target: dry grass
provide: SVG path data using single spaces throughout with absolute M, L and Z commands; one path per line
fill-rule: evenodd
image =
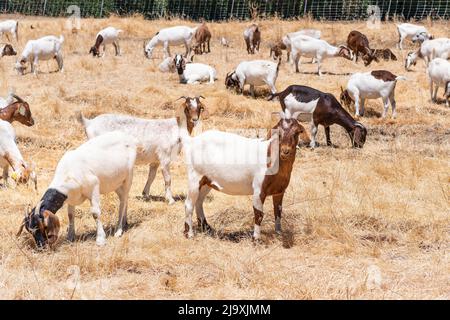
M 370 299 L 450 299 L 449 252 L 450 117 L 445 105 L 430 104 L 423 63 L 419 62 L 413 72 L 405 73 L 401 52 L 393 50 L 400 58 L 398 62 L 383 62 L 371 68 L 387 69 L 398 75 L 405 74 L 410 79 L 397 85 L 398 118 L 383 120 L 377 116 L 381 111 L 381 102 L 372 100 L 367 105 L 369 116 L 361 120 L 369 129 L 368 140 L 363 150 L 351 150 L 349 139 L 340 127 L 332 127 L 332 138 L 337 148 L 320 147 L 313 151 L 306 149 L 299 151 L 284 206 L 284 236 L 275 237 L 271 200 L 266 203 L 266 216 L 263 222 L 263 243 L 255 245 L 249 237 L 253 218 L 250 197 L 232 197 L 214 192 L 204 207 L 208 220 L 222 235 L 221 239 L 199 234 L 191 241 L 182 236 L 184 213 L 183 202 L 179 201 L 172 207 L 161 201 L 144 202 L 138 198 L 145 182 L 147 167 L 137 167 L 129 205 L 130 227 L 119 240 L 109 236 L 107 247 L 97 247 L 94 240 L 95 226 L 86 203 L 77 210 L 76 224 L 77 240 L 73 245 L 64 242 L 67 217 L 65 208 L 58 213 L 64 227 L 57 247 L 53 252 L 35 253 L 29 236 L 15 237 L 26 204 L 36 202 L 52 178 L 55 165 L 66 150 L 80 145 L 86 139 L 74 115 L 78 109 L 91 116 L 106 112 L 127 113 L 147 118 L 172 116 L 174 107 L 173 101 L 182 95 L 203 94 L 211 115 L 202 127 L 228 130 L 268 128 L 272 121 L 270 112 L 280 109 L 277 103 L 240 96 L 226 91 L 223 84 L 224 75 L 247 56 L 241 34 L 246 23 L 237 22 L 209 24 L 213 34 L 212 54 L 196 57 L 197 61 L 210 63 L 218 69 L 219 81 L 212 85 L 187 86 L 179 84 L 176 75 L 161 74 L 156 70 L 160 59 L 146 60 L 143 56 L 142 41 L 163 27 L 187 22 L 176 21 L 146 21 L 139 17 L 123 19 L 115 17 L 105 20 L 82 19 L 82 30 L 76 35 L 64 29 L 65 20 L 25 17 L 21 25 L 20 51 L 28 39 L 49 34 L 65 34 L 65 73 L 47 73 L 57 68 L 55 62 L 41 63 L 42 73 L 37 78 L 31 75 L 20 77 L 11 70 L 15 58 L 5 57 L 0 61 L 1 79 L 0 93 L 5 96 L 10 86 L 31 104 L 37 123 L 30 129 L 14 123 L 20 147 L 25 157 L 36 162 L 39 175 L 39 195 L 24 186 L 0 190 L 0 298 L 26 299 L 141 298 L 158 299 L 179 298 Z M 383 24 L 381 31 L 367 29 L 364 22 L 345 23 L 304 21 L 287 22 L 274 20 L 262 22 L 263 49 L 255 58 L 268 58 L 265 44 L 282 34 L 304 27 L 319 28 L 331 43 L 343 43 L 349 31 L 356 28 L 367 34 L 374 47 L 394 47 L 397 37 L 394 23 Z M 282 64 L 277 86 L 279 90 L 293 83 L 304 84 L 339 95 L 339 86 L 346 83 L 348 76 L 295 74 L 287 64 Z M 115 58 L 111 47 L 103 60 L 86 55 L 97 31 L 109 24 L 125 30 L 121 44 L 124 56 Z M 361 63 L 357 65 L 345 60 L 331 59 L 324 63 L 323 70 L 339 74 L 366 70 Z M 186 189 L 186 174 L 180 158 L 172 167 L 173 192 L 182 196 Z M 118 202 L 114 195 L 102 197 L 104 225 L 114 227 Z M 448 36 L 448 26 L 441 22 L 427 25 L 435 36 Z M 163 181 L 159 172 L 151 191 L 153 195 L 163 195 Z M 232 47 L 226 50 L 218 45 L 219 36 L 230 38 Z M 300 67 L 307 72 L 315 71 L 317 66 L 305 63 Z M 323 129 L 319 129 L 319 141 L 324 143 Z M 155 54 L 159 58 L 163 55 L 160 48 Z

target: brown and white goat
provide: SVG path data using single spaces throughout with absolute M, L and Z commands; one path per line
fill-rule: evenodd
M 205 23 L 202 23 L 197 29 L 194 35 L 194 39 L 193 48 L 195 54 L 211 53 L 210 52 L 210 45 L 211 33 L 209 29 Z M 206 49 L 206 45 L 207 47 L 207 52 Z
M 17 121 L 24 125 L 29 126 L 34 126 L 34 120 L 32 116 L 29 104 L 17 95 L 11 94 L 12 97 L 16 99 L 16 101 L 9 104 L 5 107 L 0 110 L 0 119 L 6 121 L 10 123 L 14 121 Z
M 365 35 L 358 31 L 354 30 L 349 33 L 347 40 L 347 45 L 353 52 L 355 56 L 355 61 L 358 62 L 358 55 L 362 54 L 362 58 L 364 62 L 365 66 L 367 66 L 374 60 L 377 62 L 379 62 L 378 58 L 374 54 L 374 50 L 370 48 L 368 39 Z
M 278 60 L 282 55 L 282 51 L 288 49 L 286 45 L 280 40 L 270 45 L 269 44 L 270 52 L 270 58 L 271 56 L 274 60 Z M 289 61 L 289 57 L 290 53 L 291 52 L 287 51 L 287 61 Z
M 259 53 L 259 49 L 261 40 L 261 33 L 258 25 L 256 24 L 252 24 L 251 26 L 244 30 L 244 33 L 243 33 L 246 46 L 248 54 L 255 54 L 255 48 Z
M 11 44 L 3 44 L 1 45 L 0 46 L 0 57 L 7 56 L 13 56 L 17 55 L 17 53 L 14 49 Z
M 386 48 L 387 49 L 374 49 L 373 53 L 375 58 L 386 60 L 384 61 L 394 60 L 392 61 L 397 61 L 397 57 L 394 54 L 390 49 Z
M 366 140 L 367 130 L 362 124 L 354 120 L 351 116 L 341 105 L 333 95 L 329 93 L 325 93 L 310 87 L 298 85 L 290 85 L 283 91 L 271 95 L 270 100 L 278 96 L 283 111 L 288 110 L 291 114 L 296 112 L 312 114 L 311 127 L 311 140 L 310 145 L 312 148 L 316 147 L 316 137 L 319 124 L 324 126 L 328 146 L 332 146 L 330 135 L 330 125 L 337 124 L 344 128 L 350 136 L 353 147 L 362 148 Z

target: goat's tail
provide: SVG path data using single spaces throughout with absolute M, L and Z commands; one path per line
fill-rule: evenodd
M 76 114 L 76 118 L 79 123 L 83 125 L 86 130 L 88 123 L 89 119 L 85 118 L 82 113 L 81 111 L 77 111 Z
M 395 80 L 395 81 L 402 80 L 406 80 L 408 79 L 404 76 L 397 76 Z
M 61 34 L 59 38 L 59 42 L 62 44 L 63 43 L 65 39 L 63 35 Z

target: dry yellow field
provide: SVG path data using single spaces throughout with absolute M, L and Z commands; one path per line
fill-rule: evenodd
M 262 35 L 261 52 L 252 58 L 246 54 L 242 33 L 249 22 L 209 23 L 213 36 L 211 54 L 195 57 L 195 61 L 208 63 L 217 68 L 219 80 L 213 85 L 180 85 L 176 74 L 162 74 L 157 68 L 162 56 L 162 48 L 156 49 L 153 61 L 144 58 L 142 42 L 161 28 L 190 22 L 176 20 L 147 21 L 140 17 L 99 19 L 82 19 L 79 33 L 73 34 L 65 28 L 66 19 L 20 17 L 19 44 L 14 46 L 21 52 L 27 40 L 50 34 L 64 34 L 65 73 L 54 73 L 56 62 L 41 62 L 39 75 L 18 76 L 12 68 L 16 57 L 5 57 L 0 60 L 1 78 L 0 95 L 6 96 L 10 87 L 30 103 L 36 124 L 30 128 L 14 123 L 20 148 L 25 158 L 36 163 L 40 190 L 36 194 L 31 187 L 19 186 L 0 190 L 0 299 L 244 299 L 450 299 L 450 110 L 443 104 L 431 104 L 424 63 L 420 60 L 410 73 L 404 70 L 404 55 L 394 47 L 398 37 L 394 23 L 383 23 L 380 30 L 367 29 L 365 22 L 339 23 L 335 22 L 260 20 Z M 220 239 L 197 233 L 192 240 L 184 239 L 184 206 L 181 200 L 170 206 L 161 200 L 164 194 L 162 174 L 158 173 L 151 190 L 153 201 L 143 201 L 140 196 L 148 173 L 146 166 L 136 166 L 128 213 L 129 227 L 120 239 L 108 235 L 106 247 L 95 245 L 95 223 L 89 212 L 89 202 L 77 208 L 76 222 L 77 241 L 72 244 L 65 241 L 68 220 L 65 206 L 58 213 L 63 228 L 56 249 L 36 252 L 31 237 L 24 232 L 20 238 L 15 238 L 26 204 L 35 204 L 46 190 L 58 161 L 66 150 L 77 147 L 85 141 L 85 135 L 74 114 L 80 109 L 87 118 L 106 112 L 124 113 L 146 118 L 172 117 L 181 95 L 203 95 L 211 117 L 203 121 L 203 129 L 238 130 L 247 134 L 275 123 L 270 112 L 280 110 L 278 102 L 269 102 L 263 97 L 255 99 L 226 91 L 223 77 L 242 60 L 256 58 L 269 59 L 267 44 L 284 34 L 305 27 L 322 29 L 322 38 L 333 44 L 343 44 L 349 31 L 357 29 L 368 35 L 373 48 L 389 47 L 399 57 L 399 61 L 374 63 L 369 67 L 339 58 L 326 60 L 321 69 L 327 73 L 321 78 L 314 74 L 316 67 L 305 60 L 298 75 L 285 61 L 282 65 L 276 86 L 279 91 L 291 84 L 303 84 L 338 95 L 352 72 L 377 69 L 385 69 L 409 79 L 397 84 L 397 119 L 381 119 L 382 100 L 370 100 L 362 123 L 368 127 L 368 138 L 363 150 L 350 149 L 350 139 L 341 127 L 332 127 L 332 139 L 337 148 L 326 147 L 323 129 L 319 129 L 319 149 L 299 149 L 284 204 L 282 237 L 275 236 L 271 198 L 266 201 L 262 232 L 262 243 L 254 244 L 249 236 L 254 224 L 251 197 L 232 197 L 213 191 L 205 202 L 206 217 L 211 225 L 223 235 Z M 123 56 L 115 57 L 111 46 L 102 60 L 87 54 L 98 30 L 110 25 L 123 29 L 121 44 Z M 109 235 L 117 220 L 118 200 L 115 194 L 102 196 L 103 221 Z M 187 190 L 185 170 L 181 155 L 172 166 L 172 191 L 181 199 Z M 450 36 L 448 23 L 423 21 L 435 36 Z M 226 36 L 232 43 L 227 50 L 219 45 L 219 36 Z M 267 89 L 259 88 L 258 93 L 267 95 Z M 184 48 L 172 48 L 172 52 L 183 52 Z

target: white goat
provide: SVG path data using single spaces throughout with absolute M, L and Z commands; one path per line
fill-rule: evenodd
M 226 88 L 234 88 L 242 93 L 245 85 L 249 84 L 252 97 L 255 97 L 254 88 L 255 86 L 268 85 L 272 94 L 276 93 L 276 89 L 275 84 L 278 76 L 279 68 L 281 62 L 281 56 L 277 64 L 271 61 L 263 60 L 244 61 L 239 64 L 236 69 L 227 75 L 225 81 Z
M 347 84 L 347 90 L 342 90 L 341 97 L 341 102 L 348 107 L 354 102 L 355 104 L 355 116 L 364 116 L 364 104 L 366 99 L 373 99 L 382 98 L 384 107 L 382 117 L 385 118 L 390 102 L 392 109 L 392 117 L 396 118 L 395 86 L 398 80 L 406 80 L 406 78 L 402 76 L 396 76 L 390 72 L 385 70 L 377 70 L 372 72 L 360 73 L 356 73 L 351 76 Z
M 175 202 L 172 195 L 171 188 L 170 164 L 179 152 L 181 147 L 180 142 L 180 136 L 176 120 L 175 118 L 165 119 L 155 119 L 147 120 L 124 115 L 110 114 L 104 114 L 90 120 L 85 118 L 80 113 L 79 121 L 83 124 L 88 140 L 110 131 L 117 130 L 123 131 L 133 136 L 138 139 L 143 147 L 143 152 L 138 154 L 136 164 L 149 164 L 149 172 L 146 184 L 142 193 L 144 197 L 149 197 L 150 187 L 155 177 L 157 169 L 161 164 L 165 185 L 165 198 L 171 205 Z M 207 114 L 204 104 L 199 99 L 203 97 L 188 98 L 182 97 L 186 99 L 184 106 L 186 112 L 189 116 L 189 127 L 190 133 L 199 119 L 202 112 Z
M 173 60 L 181 83 L 193 84 L 197 84 L 201 82 L 209 81 L 210 84 L 213 84 L 216 79 L 216 70 L 212 67 L 208 65 L 200 63 L 186 63 L 186 59 L 180 54 L 176 54 Z
M 75 206 L 82 204 L 85 200 L 89 200 L 91 204 L 90 211 L 96 221 L 97 229 L 96 243 L 103 246 L 106 242 L 106 235 L 100 220 L 101 213 L 100 202 L 100 195 L 109 193 L 114 191 L 119 197 L 120 202 L 119 209 L 119 217 L 115 237 L 121 236 L 127 220 L 126 216 L 127 212 L 128 196 L 132 182 L 134 165 L 138 148 L 138 143 L 136 139 L 122 132 L 109 132 L 86 142 L 74 150 L 66 152 L 57 165 L 53 179 L 39 203 L 25 218 L 19 233 L 24 226 L 33 236 L 38 247 L 54 243 L 57 239 L 59 231 L 59 220 L 55 213 L 66 203 L 68 207 L 69 226 L 68 231 L 68 241 L 75 241 L 75 229 L 74 222 Z
M 0 22 L 0 39 L 3 35 L 4 32 L 6 36 L 8 40 L 9 42 L 10 40 L 9 35 L 11 34 L 16 41 L 18 41 L 18 28 L 19 22 L 15 20 L 7 20 Z
M 296 72 L 299 72 L 299 65 L 300 57 L 304 56 L 316 59 L 318 66 L 318 75 L 321 76 L 322 75 L 321 68 L 321 64 L 324 59 L 331 57 L 342 57 L 348 60 L 353 60 L 353 54 L 351 50 L 345 45 L 341 45 L 338 47 L 333 46 L 324 40 L 313 38 L 309 36 L 301 35 L 293 38 L 288 37 L 290 38 L 292 50 L 291 53 L 291 61 L 295 64 Z
M 94 46 L 92 46 L 89 52 L 93 54 L 93 56 L 104 57 L 106 50 L 106 44 L 113 44 L 115 51 L 115 55 L 117 56 L 121 55 L 120 47 L 118 39 L 119 39 L 119 34 L 124 31 L 113 27 L 108 27 L 98 32 Z M 103 52 L 100 56 L 100 46 L 104 47 L 103 48 Z
M 27 183 L 30 178 L 34 182 L 36 191 L 37 189 L 37 179 L 34 170 L 34 165 L 30 166 L 25 162 L 15 141 L 16 138 L 13 126 L 7 121 L 0 120 L 0 167 L 3 168 L 3 186 L 8 187 L 9 170 L 9 166 L 14 170 L 11 176 L 14 180 L 20 183 Z
M 152 57 L 152 53 L 155 47 L 159 45 L 163 45 L 164 51 L 164 58 L 171 56 L 170 51 L 169 45 L 184 45 L 186 49 L 186 57 L 190 52 L 191 48 L 190 48 L 192 40 L 197 29 L 197 27 L 192 28 L 187 26 L 176 26 L 174 27 L 162 29 L 144 46 L 144 53 L 146 57 L 150 59 Z
M 161 72 L 166 73 L 172 73 L 176 72 L 176 68 L 175 66 L 174 59 L 171 57 L 167 57 L 160 63 L 158 67 Z
M 304 35 L 309 36 L 313 38 L 320 39 L 321 37 L 321 32 L 320 30 L 312 29 L 303 29 L 296 32 L 292 32 L 287 34 L 288 35 L 283 36 L 281 42 L 285 45 L 287 52 L 287 59 L 288 63 L 290 60 L 290 56 L 292 49 L 291 39 L 301 35 Z M 313 58 L 311 63 L 315 63 L 315 58 Z
M 423 26 L 416 25 L 408 23 L 405 23 L 397 25 L 397 28 L 399 36 L 399 41 L 397 45 L 399 49 L 403 50 L 403 48 L 402 44 L 404 39 L 414 37 L 415 35 L 422 34 L 425 38 L 430 39 L 432 36 L 429 34 L 427 29 Z
M 62 35 L 58 38 L 54 36 L 48 36 L 35 40 L 29 40 L 25 46 L 20 58 L 16 63 L 15 68 L 19 73 L 23 75 L 26 68 L 26 63 L 30 61 L 31 68 L 31 72 L 37 75 L 38 71 L 38 64 L 40 60 L 45 60 L 56 59 L 58 66 L 58 71 L 63 72 L 63 68 L 62 45 L 64 41 L 64 37 Z
M 436 38 L 438 39 L 426 40 L 423 42 L 418 50 L 413 52 L 409 52 L 405 61 L 405 69 L 408 70 L 412 65 L 416 65 L 418 58 L 424 59 L 427 66 L 431 60 L 438 57 L 441 58 L 446 59 L 450 58 L 450 38 Z
M 437 92 L 440 86 L 444 88 L 444 94 L 446 105 L 449 108 L 450 88 L 450 63 L 448 60 L 440 58 L 435 58 L 430 62 L 428 67 L 427 72 L 429 78 L 430 92 L 432 102 L 437 102 Z M 433 84 L 435 85 L 434 92 L 433 91 Z

